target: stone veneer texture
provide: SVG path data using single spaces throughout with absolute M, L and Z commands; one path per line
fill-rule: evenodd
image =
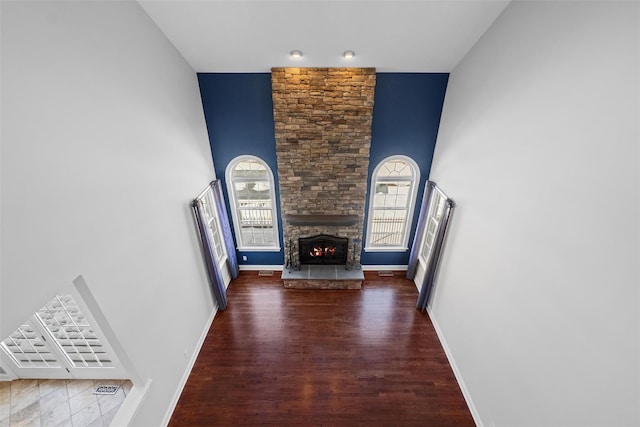
M 349 261 L 360 262 L 360 250 L 363 238 L 363 225 L 366 200 L 367 179 L 376 75 L 374 68 L 273 68 L 271 73 L 280 196 L 286 259 L 289 255 L 289 241 L 293 242 L 294 261 L 298 263 L 297 238 L 325 234 L 349 238 Z M 339 215 L 357 215 L 359 219 L 356 225 L 347 227 L 293 226 L 287 223 L 286 218 L 289 214 L 312 215 L 334 214 Z M 354 243 L 358 248 L 353 259 Z

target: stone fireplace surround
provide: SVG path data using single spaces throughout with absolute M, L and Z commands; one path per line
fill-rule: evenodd
M 349 238 L 349 251 L 355 247 L 359 249 L 349 256 L 349 260 L 359 264 L 363 229 L 375 84 L 375 68 L 273 68 L 271 72 L 277 159 L 285 252 L 285 259 L 292 253 L 296 266 L 300 263 L 297 244 L 299 238 L 323 234 Z
M 271 73 L 274 122 L 285 254 L 285 259 L 291 256 L 293 265 L 300 265 L 298 238 L 324 234 L 348 238 L 349 262 L 359 266 L 366 199 L 367 179 L 376 75 L 374 68 L 273 68 Z M 332 289 L 336 288 L 359 289 L 363 278 L 361 270 L 346 270 L 344 266 L 320 266 L 306 267 L 299 271 L 282 271 L 285 287 Z

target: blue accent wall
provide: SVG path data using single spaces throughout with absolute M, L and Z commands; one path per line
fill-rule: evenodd
M 275 180 L 279 227 L 282 232 L 279 204 L 279 195 L 271 87 L 271 75 L 267 73 L 199 73 L 198 77 L 213 159 L 218 177 L 224 184 L 223 189 L 227 202 L 227 208 L 231 213 L 224 174 L 228 164 L 235 157 L 248 154 L 260 157 L 271 167 Z M 392 155 L 405 155 L 410 157 L 420 166 L 420 182 L 411 233 L 410 245 L 413 240 L 424 186 L 429 174 L 449 75 L 445 73 L 377 73 L 376 81 L 375 101 L 373 115 L 368 184 L 373 170 L 382 159 Z M 406 252 L 362 252 L 362 265 L 406 265 L 410 254 Z M 284 257 L 282 252 L 238 252 L 239 264 L 262 265 L 283 265 Z M 247 262 L 242 261 L 243 255 L 249 257 Z M 370 196 L 367 192 L 367 205 Z
M 425 184 L 429 176 L 440 120 L 449 74 L 445 73 L 377 73 L 375 90 L 368 181 L 370 186 L 372 172 L 384 158 L 394 155 L 404 155 L 413 159 L 420 168 L 420 181 L 409 243 L 410 248 L 415 232 Z M 363 252 L 361 256 L 362 265 L 407 265 L 410 252 Z M 370 195 L 368 188 L 367 195 L 367 211 Z M 367 218 L 365 213 L 365 237 Z
M 230 161 L 239 155 L 253 155 L 261 158 L 268 164 L 274 175 L 276 199 L 278 210 L 278 224 L 281 235 L 282 228 L 280 209 L 273 113 L 273 107 L 271 91 L 271 75 L 267 73 L 199 73 L 198 78 L 213 160 L 216 167 L 217 178 L 224 182 L 223 189 L 229 214 L 231 215 L 225 177 L 225 170 Z M 262 265 L 284 265 L 283 249 L 279 252 L 237 252 L 239 264 Z M 283 248 L 282 236 L 280 236 L 280 247 Z M 247 257 L 247 262 L 242 260 L 243 255 Z

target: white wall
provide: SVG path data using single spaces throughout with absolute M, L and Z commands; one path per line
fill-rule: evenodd
M 213 304 L 188 203 L 215 177 L 195 73 L 134 1 L 57 2 L 2 2 L 2 127 L 1 190 L 2 212 L 1 330 L 3 338 L 59 290 L 81 273 L 141 377 L 153 383 L 134 425 L 160 426 L 213 308 Z
M 431 177 L 457 204 L 431 310 L 457 365 L 468 392 L 485 426 L 640 426 L 639 360 L 640 211 L 639 56 L 640 3 L 634 2 L 515 2 L 509 6 L 450 76 Z

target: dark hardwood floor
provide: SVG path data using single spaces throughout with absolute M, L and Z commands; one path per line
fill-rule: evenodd
M 228 288 L 229 307 L 223 312 L 218 312 L 170 421 L 170 426 L 262 425 L 331 426 L 373 425 L 378 426 L 474 426 L 473 420 L 428 316 L 415 309 L 417 294 L 414 284 L 398 272 L 392 277 L 378 277 L 377 272 L 366 272 L 362 290 L 284 290 L 278 271 L 271 277 L 258 277 L 257 272 L 243 272 Z

